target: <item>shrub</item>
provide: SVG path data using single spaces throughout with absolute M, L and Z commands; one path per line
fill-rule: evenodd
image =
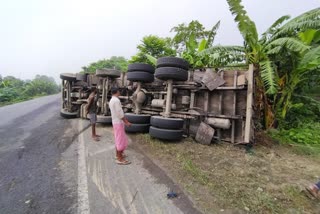
M 272 137 L 278 140 L 282 143 L 286 144 L 287 143 L 294 143 L 307 145 L 316 146 L 320 146 L 320 123 L 318 122 L 313 122 L 309 123 L 305 123 L 298 126 L 298 127 L 287 129 L 274 130 L 269 132 Z

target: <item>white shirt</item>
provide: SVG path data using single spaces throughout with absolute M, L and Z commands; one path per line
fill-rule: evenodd
M 115 124 L 121 123 L 123 122 L 122 119 L 124 116 L 124 114 L 121 103 L 118 97 L 114 96 L 113 95 L 109 103 L 109 107 L 111 112 L 112 119 L 112 123 Z

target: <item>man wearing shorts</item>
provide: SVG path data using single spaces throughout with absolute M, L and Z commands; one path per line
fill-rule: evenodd
M 92 136 L 93 140 L 98 141 L 100 141 L 100 139 L 98 138 L 102 137 L 96 134 L 96 130 L 97 114 L 96 115 L 97 107 L 97 102 L 98 98 L 97 95 L 97 91 L 96 87 L 92 87 L 91 90 L 91 92 L 88 99 L 88 103 L 86 107 L 86 112 L 88 115 L 89 116 L 92 129 Z

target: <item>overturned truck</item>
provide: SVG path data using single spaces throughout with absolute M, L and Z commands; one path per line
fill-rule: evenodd
M 98 90 L 97 108 L 97 123 L 111 124 L 111 117 L 108 103 L 111 98 L 111 87 L 118 87 L 121 93 L 120 99 L 127 118 L 132 123 L 131 127 L 126 127 L 126 131 L 132 133 L 149 133 L 152 137 L 164 140 L 179 140 L 186 136 L 194 136 L 199 143 L 208 144 L 214 141 L 223 141 L 235 144 L 246 144 L 254 141 L 254 130 L 252 120 L 253 80 L 253 68 L 251 64 L 247 70 L 219 70 L 215 69 L 189 70 L 188 64 L 185 60 L 174 57 L 164 57 L 157 60 L 156 69 L 151 65 L 139 63 L 129 64 L 127 73 L 112 69 L 97 69 L 95 74 L 76 74 L 64 73 L 59 76 L 62 80 L 61 103 L 61 116 L 68 118 L 86 118 L 85 109 L 91 86 L 96 86 Z

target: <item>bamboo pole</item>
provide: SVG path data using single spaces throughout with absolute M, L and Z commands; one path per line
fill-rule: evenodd
M 253 74 L 254 68 L 252 64 L 249 65 L 248 76 L 248 81 L 247 98 L 246 113 L 245 132 L 244 139 L 244 143 L 248 143 L 250 142 L 251 132 L 250 134 L 252 123 L 252 117 L 253 93 Z

